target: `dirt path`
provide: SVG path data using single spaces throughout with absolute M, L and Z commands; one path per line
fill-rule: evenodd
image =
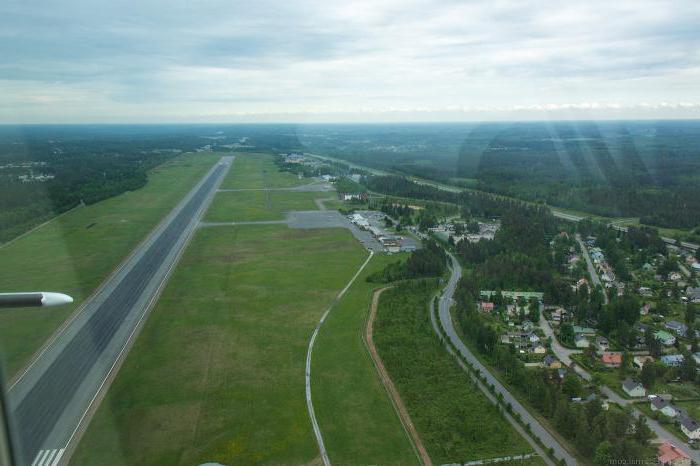
M 373 341 L 373 326 L 377 311 L 380 296 L 385 291 L 392 287 L 385 287 L 374 292 L 373 295 L 369 315 L 365 332 L 365 341 L 382 382 L 390 396 L 403 425 L 413 443 L 419 457 L 424 466 L 432 466 L 433 464 L 417 431 L 399 394 L 379 356 Z

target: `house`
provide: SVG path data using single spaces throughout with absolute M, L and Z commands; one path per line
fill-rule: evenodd
M 628 378 L 623 382 L 622 387 L 623 389 L 628 396 L 633 397 L 642 397 L 646 395 L 646 390 L 640 382 Z
M 691 466 L 691 459 L 687 454 L 675 446 L 668 442 L 664 442 L 658 446 L 657 453 L 657 460 L 660 465 L 665 466 Z
M 642 296 L 647 297 L 651 297 L 653 294 L 651 288 L 642 286 L 638 288 L 638 293 Z
M 700 425 L 696 420 L 689 416 L 682 416 L 680 420 L 680 425 L 681 429 L 686 436 L 690 439 L 696 440 L 700 439 Z
M 674 354 L 672 355 L 664 355 L 660 357 L 660 362 L 668 367 L 679 367 L 682 363 L 685 357 L 681 354 Z
M 557 368 L 557 373 L 558 377 L 562 380 L 565 378 L 567 371 L 567 369 L 565 368 L 559 368 L 558 370 Z
M 527 320 L 526 320 L 522 322 L 522 327 L 524 331 L 528 331 L 532 330 L 535 326 L 534 325 L 531 321 Z
M 345 193 L 340 192 L 338 195 L 339 199 L 344 201 L 353 200 L 360 200 L 365 201 L 369 198 L 367 192 L 363 192 Z
M 538 344 L 533 347 L 532 352 L 535 354 L 544 354 L 546 353 L 546 349 L 543 345 L 539 344 Z
M 676 417 L 679 413 L 678 411 L 672 404 L 658 396 L 655 396 L 651 399 L 650 406 L 651 411 L 656 412 L 660 412 L 666 416 L 671 418 Z
M 688 287 L 685 292 L 687 299 L 691 302 L 696 303 L 700 303 L 700 287 Z
M 650 271 L 654 268 L 653 267 L 649 262 L 643 264 L 642 269 L 645 271 Z
M 673 320 L 672 320 L 665 323 L 665 327 L 670 330 L 674 331 L 677 335 L 681 336 L 685 336 L 688 330 L 688 327 L 683 323 Z
M 681 279 L 682 278 L 680 273 L 675 271 L 668 274 L 668 279 L 672 281 L 677 281 Z
M 604 352 L 601 357 L 601 361 L 605 366 L 610 367 L 620 367 L 622 360 L 622 353 Z
M 592 328 L 588 327 L 574 326 L 573 329 L 575 334 L 580 334 L 586 336 L 595 336 L 596 332 L 596 330 Z
M 575 346 L 578 348 L 587 348 L 591 345 L 590 344 L 589 340 L 584 336 L 580 334 L 579 335 L 575 335 L 574 340 Z
M 551 355 L 546 355 L 542 362 L 542 366 L 543 368 L 552 369 L 560 369 L 561 367 L 561 362 Z
M 648 355 L 646 356 L 635 356 L 633 359 L 633 365 L 638 368 L 641 369 L 643 368 L 644 364 L 655 361 L 653 357 Z
M 552 320 L 557 323 L 561 323 L 561 322 L 566 320 L 568 316 L 568 312 L 565 309 L 560 307 L 553 311 L 552 310 L 551 316 Z
M 599 351 L 607 351 L 609 348 L 609 343 L 608 339 L 602 336 L 598 336 L 595 340 L 595 345 Z
M 541 342 L 540 341 L 540 337 L 533 332 L 530 332 L 527 336 L 527 340 L 531 343 L 533 344 Z
M 654 333 L 654 338 L 660 341 L 663 345 L 668 346 L 675 344 L 676 340 L 674 336 L 667 332 L 662 330 L 659 330 Z
M 645 334 L 649 328 L 649 326 L 640 322 L 638 322 L 632 327 L 640 334 Z
M 494 309 L 494 303 L 492 302 L 480 302 L 479 307 L 482 312 L 492 312 Z

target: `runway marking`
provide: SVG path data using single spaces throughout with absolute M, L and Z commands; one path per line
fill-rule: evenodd
M 329 307 L 324 313 L 315 328 L 308 346 L 306 358 L 305 381 L 307 409 L 309 414 L 324 466 L 330 466 L 331 463 L 326 450 L 321 431 L 316 418 L 311 395 L 311 359 L 315 341 L 321 327 L 330 312 L 335 306 L 355 281 L 373 257 L 374 252 L 370 250 L 370 254 L 341 292 L 338 294 Z
M 57 466 L 59 463 L 64 453 L 65 449 L 52 449 L 48 450 L 40 450 L 33 462 L 31 466 Z

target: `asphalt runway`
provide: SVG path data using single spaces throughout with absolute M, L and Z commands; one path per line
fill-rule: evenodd
M 163 283 L 203 212 L 230 166 L 231 158 L 223 158 L 171 213 L 141 246 L 101 288 L 70 323 L 41 354 L 11 388 L 8 395 L 18 447 L 17 454 L 20 464 L 58 465 L 65 461 L 64 453 L 70 444 L 119 358 L 123 355 L 136 329 Z

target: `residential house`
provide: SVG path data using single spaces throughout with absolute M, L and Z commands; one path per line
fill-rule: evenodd
M 678 335 L 681 336 L 685 336 L 688 330 L 688 327 L 683 323 L 673 320 L 672 320 L 665 323 L 665 327 L 673 331 Z
M 596 330 L 592 328 L 588 327 L 575 326 L 574 325 L 573 330 L 575 334 L 580 334 L 586 336 L 591 336 L 589 337 L 595 336 L 596 332 Z
M 654 333 L 654 338 L 658 340 L 665 346 L 670 346 L 675 344 L 676 340 L 676 338 L 671 334 L 667 332 L 662 330 L 659 330 Z
M 655 396 L 651 399 L 650 406 L 651 411 L 656 412 L 660 412 L 664 415 L 668 417 L 673 418 L 677 416 L 679 412 L 671 403 L 658 396 Z
M 562 321 L 566 321 L 568 317 L 568 313 L 565 309 L 560 307 L 551 312 L 551 316 L 553 321 L 557 323 L 561 323 Z
M 668 274 L 668 279 L 672 281 L 677 281 L 681 279 L 682 277 L 680 273 L 675 271 Z
M 681 354 L 675 354 L 671 355 L 664 355 L 660 357 L 660 362 L 666 366 L 671 367 L 679 367 L 682 363 L 685 357 Z
M 696 303 L 700 303 L 700 287 L 688 287 L 685 292 L 687 299 L 691 302 Z
M 581 334 L 577 334 L 579 335 L 575 335 L 574 340 L 575 346 L 578 348 L 587 348 L 591 345 L 590 344 L 589 340 L 583 335 Z
M 528 341 L 533 344 L 539 343 L 540 341 L 540 339 L 538 335 L 533 332 L 530 332 L 527 336 Z
M 691 459 L 687 454 L 669 442 L 664 442 L 658 446 L 657 453 L 657 461 L 662 466 L 691 466 Z
M 607 351 L 609 348 L 609 343 L 608 339 L 602 336 L 597 336 L 595 340 L 595 345 L 598 350 L 603 351 Z
M 551 355 L 546 355 L 542 362 L 542 366 L 543 368 L 552 369 L 560 369 L 561 367 L 561 362 Z
M 638 288 L 638 293 L 642 296 L 647 297 L 651 297 L 653 294 L 651 288 L 642 286 Z
M 651 356 L 645 355 L 647 356 L 642 355 L 638 356 L 633 357 L 633 365 L 641 370 L 645 364 L 649 362 L 653 362 L 654 358 Z
M 482 312 L 489 312 L 489 313 L 493 311 L 495 306 L 493 302 L 479 302 L 479 307 Z
M 532 352 L 535 354 L 544 354 L 546 353 L 546 349 L 543 345 L 539 344 L 537 344 L 533 347 Z
M 601 357 L 601 361 L 605 366 L 610 367 L 620 367 L 622 360 L 622 354 L 620 353 L 608 352 L 604 352 Z
M 646 333 L 649 328 L 649 326 L 640 322 L 638 322 L 632 327 L 640 334 L 646 334 Z
M 527 320 L 526 320 L 522 322 L 522 327 L 524 331 L 531 331 L 535 326 L 531 321 Z
M 651 309 L 651 304 L 649 303 L 645 303 L 640 309 L 640 315 L 648 315 Z
M 700 439 L 700 425 L 696 420 L 689 416 L 681 416 L 680 423 L 680 427 L 683 432 L 689 439 L 696 440 Z
M 628 378 L 623 382 L 622 387 L 623 389 L 628 396 L 633 397 L 642 397 L 646 395 L 646 390 L 640 382 L 630 379 L 632 378 Z

